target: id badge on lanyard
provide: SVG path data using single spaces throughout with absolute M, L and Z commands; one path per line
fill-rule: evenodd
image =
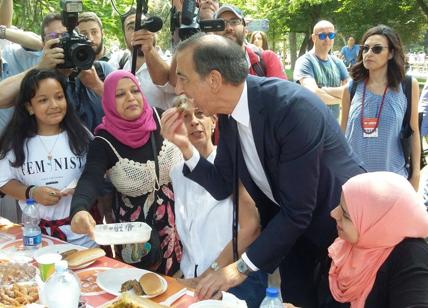
M 363 137 L 366 138 L 377 138 L 378 136 L 378 131 L 377 126 L 378 118 L 363 118 L 362 124 L 363 132 Z

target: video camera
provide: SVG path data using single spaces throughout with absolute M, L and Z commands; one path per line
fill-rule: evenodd
M 174 6 L 172 9 L 171 18 L 171 31 L 173 34 L 175 30 L 178 29 L 178 33 L 181 40 L 185 40 L 196 33 L 201 31 L 204 32 L 216 32 L 225 30 L 225 25 L 224 20 L 220 19 L 214 20 L 199 20 L 198 8 L 196 6 L 196 0 L 184 0 L 182 8 L 182 12 L 177 12 Z
M 96 57 L 95 53 L 91 46 L 91 42 L 84 36 L 79 34 L 74 31 L 78 23 L 78 14 L 83 11 L 83 5 L 81 0 L 61 0 L 60 3 L 62 10 L 62 17 L 64 26 L 67 28 L 67 32 L 60 38 L 60 42 L 55 47 L 63 48 L 64 52 L 64 63 L 56 66 L 59 68 L 75 68 L 83 70 L 89 69 L 91 68 Z

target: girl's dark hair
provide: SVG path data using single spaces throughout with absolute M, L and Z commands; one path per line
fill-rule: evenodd
M 67 101 L 67 107 L 65 116 L 60 124 L 60 128 L 64 131 L 66 131 L 68 136 L 70 149 L 74 154 L 79 156 L 87 152 L 89 143 L 91 139 L 91 134 L 82 124 L 68 100 L 66 94 L 66 82 L 63 75 L 54 70 L 49 70 L 31 69 L 25 76 L 22 81 L 16 102 L 14 112 L 11 120 L 0 137 L 0 159 L 4 159 L 9 151 L 13 151 L 15 157 L 15 161 L 9 163 L 14 167 L 20 167 L 24 164 L 25 158 L 24 146 L 27 146 L 28 139 L 36 136 L 38 129 L 36 119 L 34 115 L 30 115 L 26 107 L 34 96 L 39 87 L 40 81 L 47 79 L 54 79 L 60 83 Z
M 405 75 L 405 60 L 400 37 L 392 28 L 384 25 L 378 25 L 368 30 L 363 36 L 361 42 L 361 46 L 356 63 L 350 70 L 350 75 L 354 81 L 362 81 L 369 77 L 369 71 L 364 67 L 362 58 L 363 46 L 366 40 L 373 35 L 382 35 L 387 39 L 388 43 L 389 51 L 393 53 L 393 57 L 388 62 L 387 74 L 388 84 L 387 86 L 397 90 Z

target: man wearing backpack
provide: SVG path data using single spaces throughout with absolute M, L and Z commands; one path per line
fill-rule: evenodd
M 340 111 L 340 106 L 343 90 L 342 86 L 347 83 L 349 76 L 346 67 L 342 61 L 333 55 L 329 54 L 333 46 L 336 33 L 333 24 L 325 20 L 321 20 L 314 26 L 313 31 L 312 38 L 314 45 L 313 49 L 308 52 L 297 59 L 295 67 L 293 79 L 319 96 L 324 103 L 329 107 L 336 119 L 339 119 Z
M 173 86 L 168 82 L 169 78 L 169 60 L 164 57 L 161 50 L 156 45 L 156 39 L 155 34 L 146 29 L 142 29 L 135 31 L 136 8 L 131 8 L 127 13 L 121 16 L 122 29 L 126 45 L 128 50 L 112 56 L 109 62 L 115 68 L 130 71 L 132 66 L 132 53 L 134 46 L 141 46 L 137 51 L 136 70 L 135 75 L 140 83 L 141 87 L 148 102 L 152 107 L 156 107 L 162 109 L 166 109 L 172 106 L 176 96 Z M 143 15 L 141 17 L 143 21 L 147 17 Z
M 269 50 L 262 50 L 253 45 L 245 43 L 245 22 L 243 14 L 241 10 L 231 5 L 223 5 L 215 14 L 214 19 L 222 18 L 225 22 L 225 30 L 219 34 L 234 41 L 243 48 L 246 52 L 247 61 L 249 62 L 249 71 L 251 75 L 270 77 L 276 77 L 282 79 L 288 79 L 284 72 L 281 62 L 275 53 Z

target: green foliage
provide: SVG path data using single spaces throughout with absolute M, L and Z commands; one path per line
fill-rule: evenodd
M 381 23 L 391 26 L 399 32 L 405 44 L 422 45 L 422 38 L 427 30 L 427 20 L 428 8 L 425 0 L 289 0 L 228 0 L 223 2 L 233 4 L 243 9 L 247 16 L 254 18 L 267 18 L 270 22 L 270 30 L 268 34 L 271 42 L 283 40 L 287 32 L 296 32 L 305 34 L 307 38 L 316 22 L 321 19 L 331 20 L 336 26 L 342 40 L 338 39 L 335 45 L 343 45 L 347 36 L 352 35 L 359 39 L 368 28 Z M 18 27 L 40 33 L 40 26 L 43 16 L 49 12 L 60 11 L 59 0 L 14 0 L 14 6 L 15 10 L 14 23 Z M 115 43 L 123 45 L 123 38 L 118 14 L 112 8 L 110 0 L 83 0 L 85 10 L 97 12 L 103 22 L 107 45 Z M 149 13 L 160 16 L 164 21 L 164 27 L 158 35 L 158 44 L 163 48 L 170 47 L 169 14 L 171 0 L 149 0 Z M 116 0 L 120 13 L 124 13 L 135 0 Z

